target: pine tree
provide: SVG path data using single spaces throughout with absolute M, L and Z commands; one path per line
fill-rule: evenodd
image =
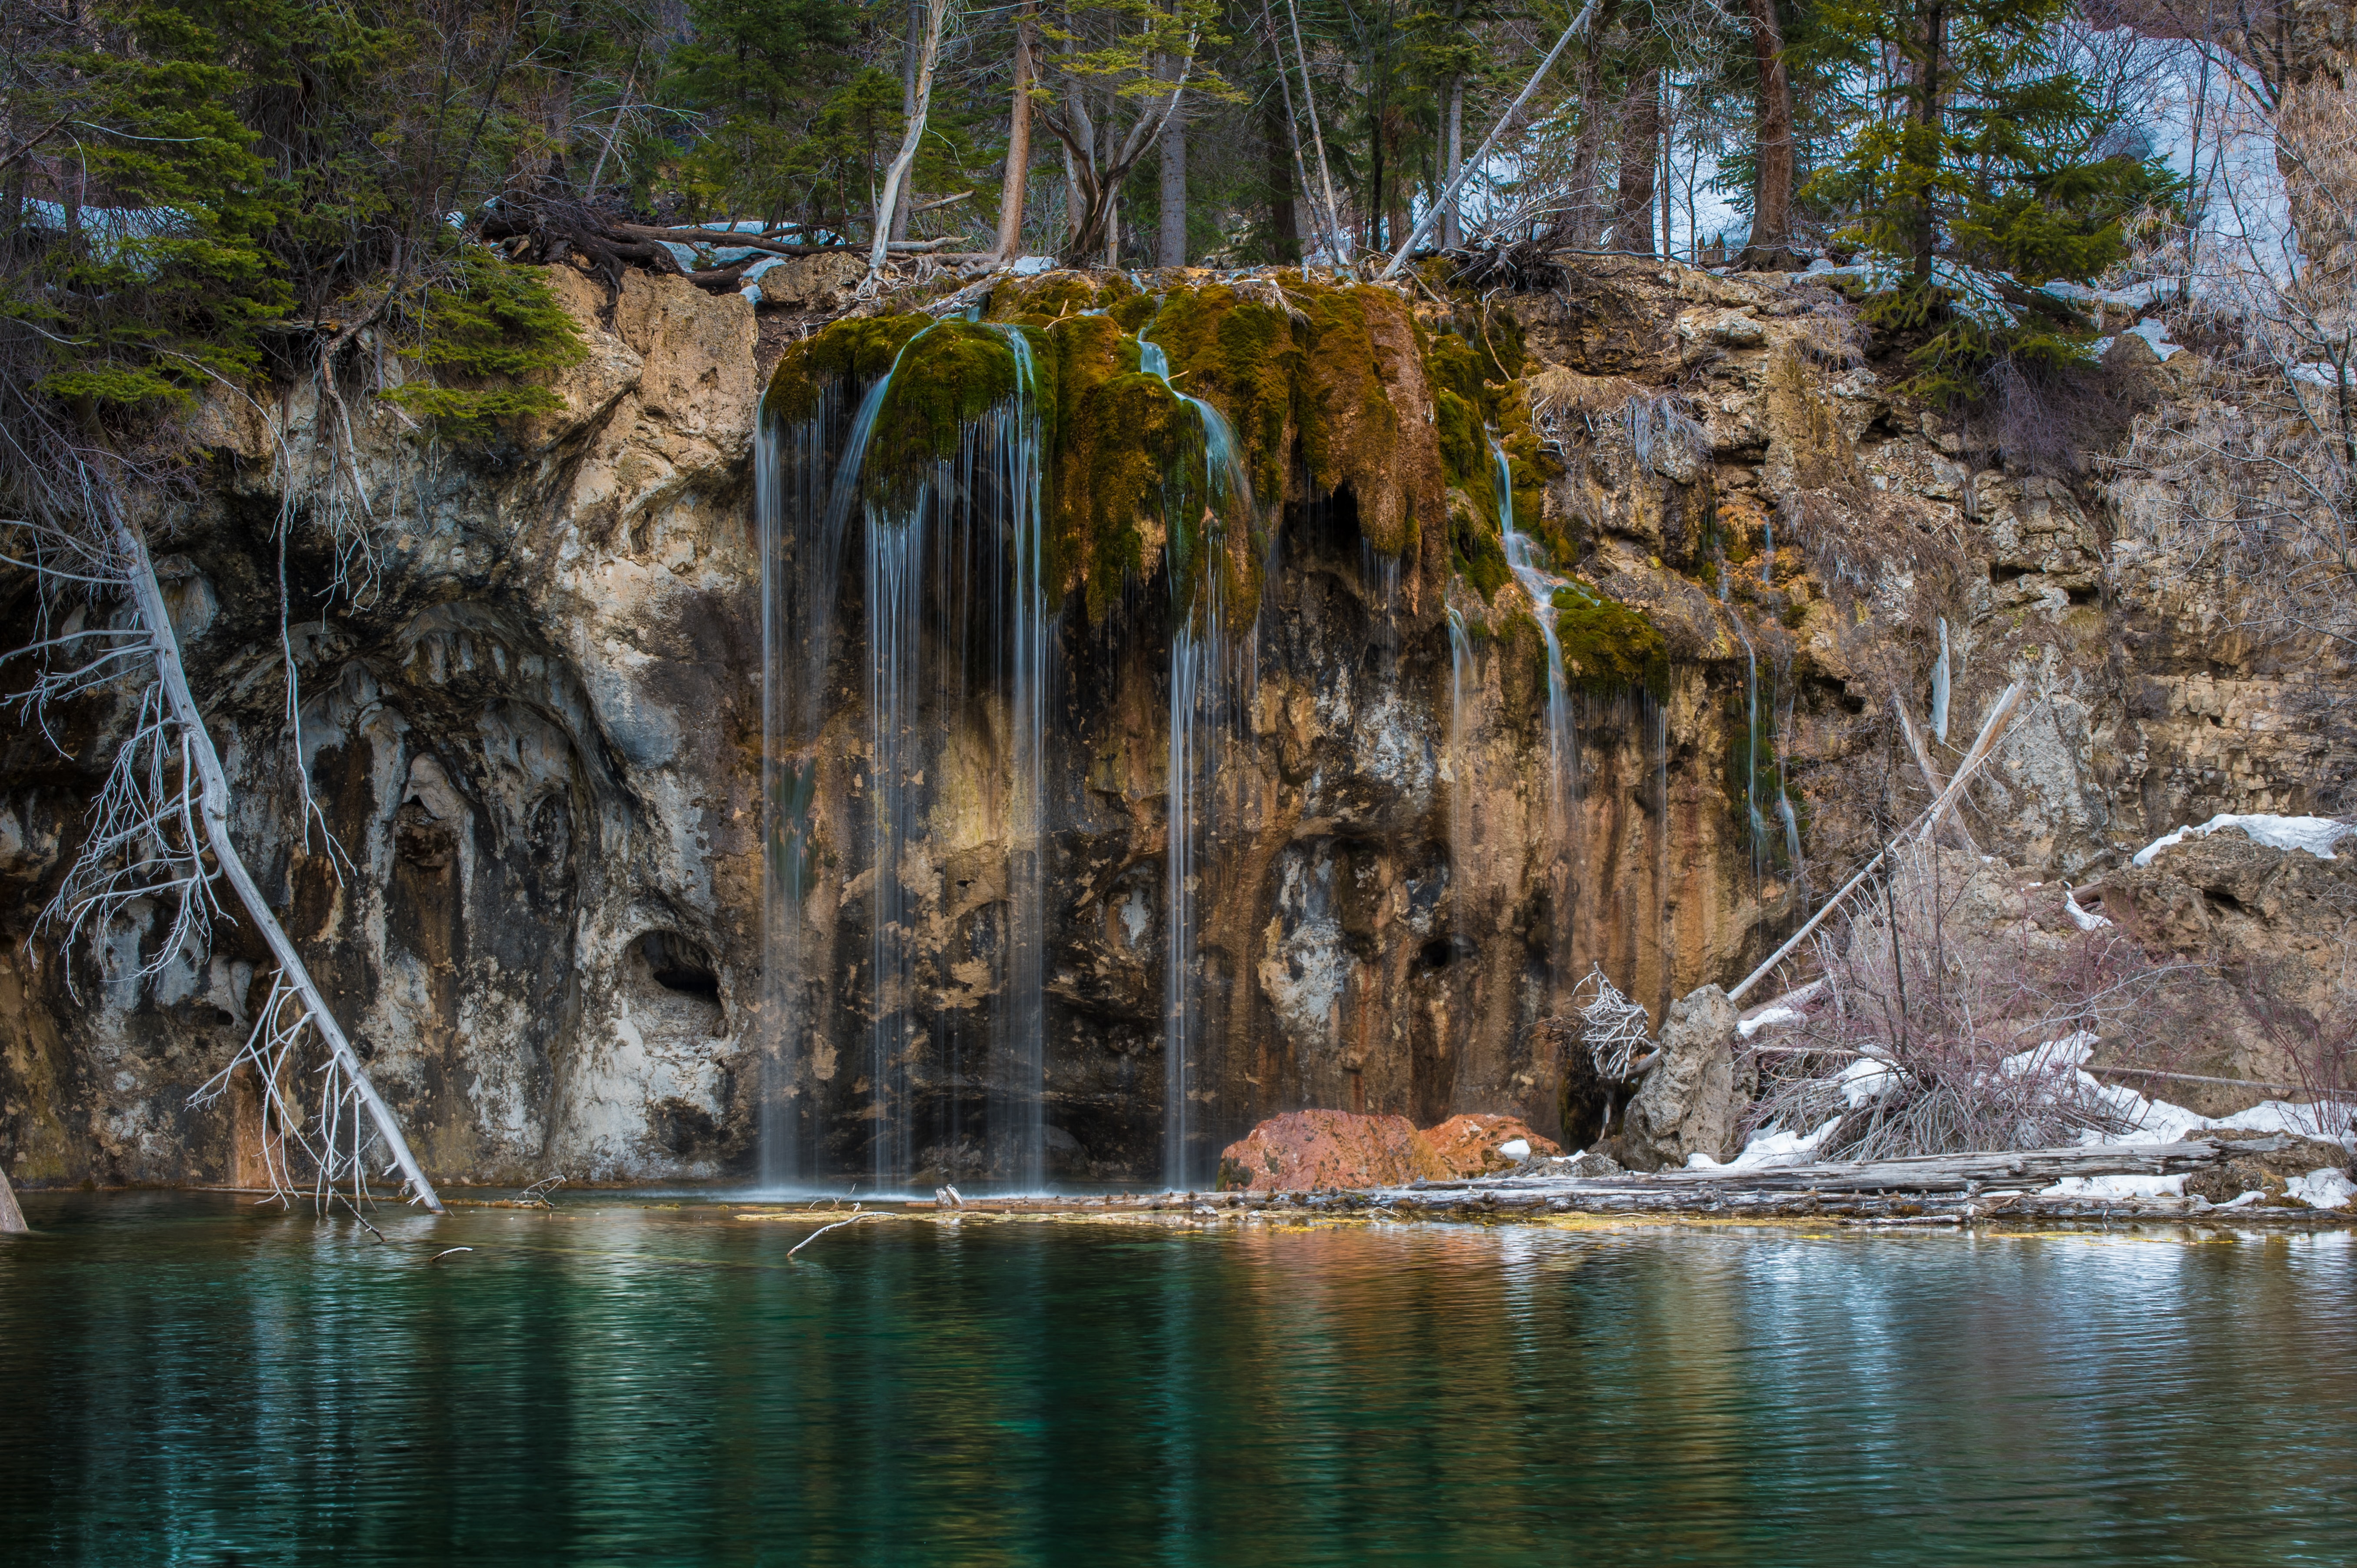
M 1812 182 L 1811 195 L 1846 219 L 1841 237 L 1889 264 L 1892 274 L 1871 306 L 1878 327 L 1924 338 L 1915 349 L 1917 394 L 1952 402 L 1976 396 L 1982 370 L 2002 355 L 2057 363 L 2080 357 L 2085 332 L 2076 331 L 2069 311 L 2023 288 L 2057 279 L 2088 283 L 2125 255 L 2124 220 L 2141 209 L 2174 199 L 2175 181 L 2159 162 L 2105 153 L 2116 124 L 2099 109 L 2056 40 L 2070 0 L 1824 0 L 1816 16 L 1815 47 L 1846 56 L 1852 79 L 1879 81 L 1854 103 L 1843 156 Z

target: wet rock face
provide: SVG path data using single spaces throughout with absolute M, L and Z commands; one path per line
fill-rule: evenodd
M 1888 396 L 1821 285 L 1606 261 L 1549 295 L 1504 298 L 1531 350 L 1522 392 L 1547 471 L 1523 498 L 1587 584 L 1646 618 L 1663 650 L 1650 688 L 1596 679 L 1612 647 L 1567 648 L 1566 744 L 1550 745 L 1544 643 L 1519 585 L 1471 585 L 1433 497 L 1402 489 L 1369 528 L 1351 495 L 1285 494 L 1243 692 L 1198 807 L 1199 1168 L 1265 1118 L 1316 1106 L 1434 1124 L 1459 1112 L 1517 1116 L 1539 1138 L 1586 1143 L 1604 1105 L 1574 1039 L 1543 1027 L 1593 962 L 1684 1044 L 1631 1126 L 1660 1162 L 1727 1151 L 1717 1010 L 1674 1000 L 1741 973 L 1927 796 L 1892 708 L 1929 729 L 1939 622 L 1952 643 L 1948 766 L 1999 689 L 2022 679 L 2037 696 L 1965 813 L 1978 852 L 2083 886 L 2159 832 L 2223 811 L 2324 810 L 2322 741 L 2283 714 L 2339 674 L 2269 662 L 2194 564 L 2136 534 L 2133 483 L 2109 499 L 1999 467 Z M 237 791 L 236 832 L 438 1180 L 715 1176 L 755 1169 L 762 1069 L 761 553 L 751 506 L 756 328 L 748 303 L 633 275 L 618 301 L 558 271 L 593 352 L 557 386 L 567 406 L 491 452 L 430 451 L 360 403 L 359 474 L 377 510 L 378 577 L 358 602 L 332 596 L 339 484 L 307 392 L 292 404 L 290 480 L 266 432 L 224 408 L 199 504 L 158 542 L 159 570 Z M 253 1169 L 251 1090 L 203 1112 L 185 1101 L 241 1041 L 268 990 L 266 955 L 235 925 L 135 984 L 152 933 L 113 931 L 67 977 L 33 923 L 72 852 L 117 711 L 72 714 L 63 757 L 26 729 L 0 732 L 0 1151 L 21 1181 L 211 1179 Z M 1143 1179 L 1162 1170 L 1169 822 L 1168 586 L 1161 579 L 1063 607 L 1048 772 L 1047 1143 L 1052 1175 Z M 987 678 L 929 708 L 920 825 L 907 865 L 916 1026 L 885 1053 L 920 1105 L 909 1164 L 957 1180 L 989 1172 L 1007 938 L 1006 694 Z M 868 693 L 853 638 L 820 681 L 826 730 L 805 789 L 816 846 L 800 979 L 826 996 L 802 1047 L 827 1169 L 865 1171 L 874 1151 L 875 867 L 866 864 Z M 2293 882 L 2165 859 L 2144 879 L 2113 872 L 2104 908 L 2266 961 L 2308 963 Z M 290 616 L 280 625 L 274 521 L 291 485 Z M 298 668 L 299 754 L 286 733 L 283 646 Z M 853 633 L 863 617 L 857 562 L 840 596 Z M 794 274 L 803 307 L 835 284 Z M 1408 341 L 1404 313 L 1370 353 Z M 2171 854 L 2231 854 L 2223 836 Z

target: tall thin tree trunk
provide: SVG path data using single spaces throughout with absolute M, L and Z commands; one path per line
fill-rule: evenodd
M 1464 91 L 1464 77 L 1459 74 L 1451 77 L 1448 89 L 1445 136 L 1445 190 L 1455 191 L 1463 162 L 1462 139 Z M 1443 250 L 1455 250 L 1462 244 L 1462 221 L 1458 199 L 1452 195 L 1442 203 L 1440 244 Z
M 918 75 L 915 110 L 906 121 L 902 144 L 888 173 L 886 187 L 878 200 L 869 263 L 870 275 L 881 270 L 888 253 L 888 225 L 882 220 L 886 213 L 897 213 L 922 137 L 942 34 L 952 0 L 931 0 L 927 7 L 930 14 Z
M 1796 263 L 1791 250 L 1791 209 L 1794 176 L 1793 113 L 1790 78 L 1783 57 L 1784 46 L 1774 0 L 1747 0 L 1758 85 L 1758 132 L 1751 237 L 1741 258 L 1744 265 L 1764 270 L 1786 270 Z
M 1660 220 L 1660 252 L 1666 257 L 1674 257 L 1674 124 L 1666 104 L 1668 84 L 1665 80 L 1660 106 L 1661 126 L 1654 155 L 1659 166 Z
M 1344 232 L 1331 177 L 1298 21 L 1297 7 L 1294 0 L 1287 0 L 1288 12 L 1303 91 L 1304 105 L 1308 114 L 1331 243 L 1338 252 L 1331 259 L 1336 267 L 1347 266 L 1347 260 L 1340 252 Z
M 1032 7 L 1027 4 L 1017 12 L 1008 145 L 996 250 L 999 258 L 1010 260 L 1020 253 L 1030 155 L 1031 87 L 1035 70 L 1032 56 L 1034 26 Z
M 1158 229 L 1158 264 L 1163 267 L 1183 267 L 1187 260 L 1187 196 L 1186 140 L 1184 117 L 1175 111 L 1168 115 L 1159 136 Z M 1173 60 L 1167 74 L 1175 81 L 1179 66 Z
M 1608 58 L 1608 44 L 1619 8 L 1619 0 L 1603 0 L 1579 64 L 1577 84 L 1580 122 L 1575 139 L 1569 182 L 1573 208 L 1566 227 L 1566 238 L 1575 249 L 1591 249 L 1599 242 L 1607 213 L 1600 188 L 1604 133 L 1609 118 L 1604 102 L 1604 70 Z
M 1289 127 L 1276 100 L 1267 100 L 1264 116 L 1264 129 L 1273 247 L 1279 262 L 1298 262 L 1302 252 L 1296 200 L 1295 163 L 1298 150 L 1291 145 Z
M 909 0 L 903 75 L 903 126 L 919 123 L 919 81 L 923 46 L 925 0 Z M 913 199 L 913 180 L 903 181 L 892 210 L 889 237 L 894 242 L 907 240 Z
M 1912 274 L 1920 285 L 1928 285 L 1932 278 L 1937 239 L 1937 219 L 1931 192 L 1931 175 L 1943 160 L 1939 145 L 1943 116 L 1943 94 L 1947 90 L 1943 76 L 1946 26 L 1945 5 L 1933 3 L 1923 10 L 1922 58 L 1918 69 L 1917 102 L 1919 124 L 1913 158 L 1901 160 L 1916 162 L 1914 210 L 1911 215 Z
M 1652 221 L 1661 118 L 1660 72 L 1657 67 L 1644 72 L 1631 85 L 1622 123 L 1618 203 L 1614 222 L 1613 249 L 1627 253 L 1652 257 L 1655 252 Z

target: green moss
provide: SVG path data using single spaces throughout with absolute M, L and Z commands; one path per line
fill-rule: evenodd
M 1138 345 L 1109 315 L 1063 317 L 1042 334 L 1055 370 L 1055 433 L 1047 549 L 1049 577 L 1064 591 L 1082 590 L 1090 620 L 1098 622 L 1119 601 L 1125 582 L 1150 575 L 1174 535 L 1167 519 L 1182 498 L 1171 494 L 1170 476 L 1200 463 L 1200 435 L 1191 412 L 1157 378 L 1140 372 Z
M 1658 629 L 1637 609 L 1575 585 L 1556 590 L 1554 601 L 1557 612 L 1555 629 L 1568 680 L 1577 681 L 1595 691 L 1642 684 L 1661 693 L 1666 690 L 1667 664 L 1664 642 Z
M 1282 498 L 1290 458 L 1299 381 L 1306 361 L 1288 316 L 1270 303 L 1240 295 L 1232 287 L 1216 286 L 1169 295 L 1151 321 L 1149 336 L 1168 358 L 1174 385 L 1218 409 L 1235 433 L 1255 495 L 1272 503 Z
M 904 489 L 920 481 L 933 465 L 955 456 L 966 428 L 1017 392 L 1016 359 L 1004 335 L 965 321 L 949 320 L 931 327 L 918 352 L 904 356 L 878 412 L 866 458 L 866 473 L 884 481 L 888 489 Z
M 815 407 L 820 391 L 831 381 L 868 382 L 887 372 L 909 339 L 933 323 L 933 317 L 920 313 L 839 319 L 820 332 L 788 348 L 773 370 L 764 406 L 770 416 L 789 420 L 807 418 Z
M 1152 315 L 1151 296 L 1143 295 L 1124 274 L 1059 271 L 1034 279 L 1007 281 L 993 291 L 988 318 L 995 321 L 1015 321 L 1043 327 L 1054 321 L 1096 310 L 1113 310 L 1125 306 L 1134 310 L 1135 301 L 1146 300 L 1147 317 Z
M 1450 544 L 1452 568 L 1487 604 L 1512 575 L 1493 514 L 1481 511 L 1460 490 L 1452 497 Z

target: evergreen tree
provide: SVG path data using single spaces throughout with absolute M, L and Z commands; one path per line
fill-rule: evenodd
M 2002 354 L 2057 363 L 2080 356 L 2069 315 L 2018 286 L 2060 279 L 2088 283 L 2125 255 L 2124 222 L 2132 212 L 2173 197 L 2176 183 L 2159 162 L 2105 154 L 2106 140 L 2115 128 L 2059 48 L 2056 31 L 2070 0 L 1823 0 L 1813 36 L 1816 47 L 1839 54 L 1851 78 L 1875 84 L 1856 99 L 1841 155 L 1813 181 L 1811 194 L 1846 219 L 1843 238 L 1892 265 L 1891 287 L 1877 295 L 1872 309 L 1880 328 L 1921 334 L 1914 392 L 1950 402 L 1977 393 L 1981 370 Z

